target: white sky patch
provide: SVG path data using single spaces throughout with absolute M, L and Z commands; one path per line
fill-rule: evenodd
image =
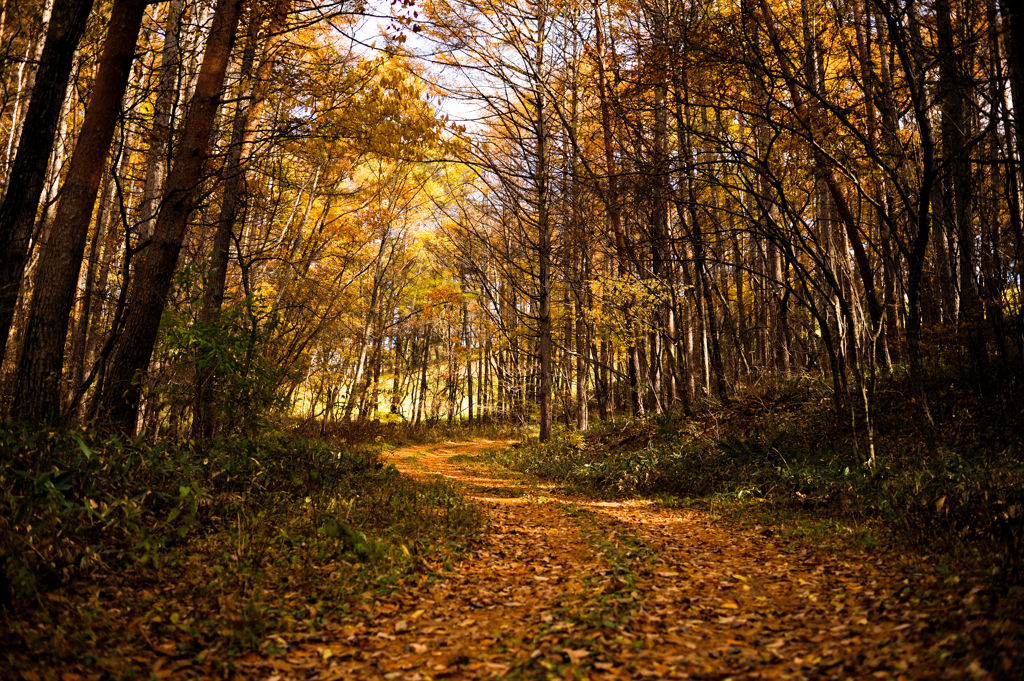
M 471 99 L 459 95 L 458 91 L 466 85 L 464 72 L 444 65 L 434 58 L 438 47 L 430 39 L 415 31 L 410 24 L 400 26 L 391 13 L 394 6 L 385 0 L 371 0 L 366 4 L 365 17 L 351 25 L 332 22 L 333 27 L 340 37 L 350 43 L 352 52 L 367 58 L 375 58 L 395 47 L 394 38 L 399 35 L 405 35 L 405 42 L 401 45 L 402 49 L 416 58 L 424 66 L 423 77 L 428 80 L 432 90 L 447 93 L 439 99 L 431 99 L 441 114 L 447 115 L 451 124 L 475 127 L 483 116 L 482 104 L 479 100 Z M 406 9 L 395 7 L 404 14 L 416 11 L 415 7 Z

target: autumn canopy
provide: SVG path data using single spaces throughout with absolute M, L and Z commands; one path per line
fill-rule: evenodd
M 873 462 L 873 386 L 878 373 L 905 366 L 912 379 L 920 424 L 933 449 L 937 431 L 927 388 L 929 367 L 957 352 L 979 386 L 994 372 L 1020 368 L 1021 124 L 1012 104 L 1022 90 L 1021 23 L 1011 3 L 901 2 L 888 0 L 584 3 L 433 0 L 382 7 L 315 0 L 42 0 L 6 3 L 0 14 L 3 96 L 0 106 L 0 328 L 3 410 L 14 419 L 205 439 L 244 430 L 269 415 L 324 429 L 348 421 L 500 419 L 539 423 L 543 441 L 558 421 L 585 429 L 591 415 L 656 412 L 735 394 L 765 375 L 819 374 L 833 385 L 837 419 L 853 419 Z

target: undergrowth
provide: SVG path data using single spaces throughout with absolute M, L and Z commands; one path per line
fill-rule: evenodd
M 471 542 L 482 522 L 480 511 L 445 482 L 415 483 L 381 460 L 381 447 L 354 449 L 267 431 L 256 437 L 235 438 L 201 448 L 189 442 L 152 444 L 78 429 L 67 431 L 29 429 L 8 424 L 0 430 L 0 548 L 3 602 L 0 606 L 0 638 L 6 640 L 0 670 L 30 667 L 34 660 L 74 659 L 104 649 L 122 666 L 133 663 L 116 649 L 141 641 L 167 641 L 196 653 L 211 646 L 237 652 L 274 647 L 268 633 L 320 628 L 327 620 L 409 580 L 431 579 Z M 302 591 L 302 599 L 279 596 Z
M 1021 459 L 1021 403 L 1010 390 L 998 400 L 986 399 L 940 381 L 933 387 L 934 409 L 943 420 L 944 445 L 937 456 L 930 456 L 916 427 L 916 413 L 904 380 L 897 376 L 880 385 L 876 398 L 876 465 L 868 467 L 864 431 L 837 424 L 829 388 L 806 377 L 750 390 L 723 404 L 707 404 L 697 409 L 598 424 L 584 433 L 565 431 L 546 445 L 527 439 L 517 446 L 490 453 L 492 460 L 508 468 L 579 491 L 611 496 L 647 495 L 669 503 L 702 506 L 715 512 L 754 517 L 811 535 L 832 536 L 838 527 L 873 528 L 903 545 L 988 571 L 991 576 L 1018 583 L 1024 578 L 1024 463 Z M 880 539 L 867 530 L 857 540 L 869 545 Z
M 385 418 L 364 421 L 336 422 L 310 421 L 296 425 L 296 432 L 304 436 L 313 436 L 331 441 L 357 445 L 383 441 L 395 446 L 477 439 L 504 440 L 520 438 L 529 428 L 516 421 L 497 419 L 470 422 L 460 419 L 449 422 L 445 420 L 425 420 L 418 424 Z

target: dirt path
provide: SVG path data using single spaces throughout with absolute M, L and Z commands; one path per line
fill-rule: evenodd
M 977 593 L 940 589 L 935 574 L 864 555 L 840 557 L 785 547 L 757 533 L 741 533 L 703 514 L 665 509 L 642 502 L 609 503 L 565 499 L 517 481 L 496 478 L 472 456 L 493 443 L 465 443 L 401 449 L 390 458 L 403 473 L 415 477 L 442 475 L 458 483 L 486 510 L 489 525 L 478 550 L 450 571 L 440 571 L 388 601 L 376 604 L 365 622 L 338 630 L 339 640 L 319 652 L 336 658 L 314 678 L 404 679 L 551 678 L 628 679 L 634 678 L 775 679 L 850 678 L 1011 678 L 1017 652 L 971 651 L 968 637 L 947 635 L 951 626 L 991 630 L 996 642 L 1001 624 L 986 618 Z

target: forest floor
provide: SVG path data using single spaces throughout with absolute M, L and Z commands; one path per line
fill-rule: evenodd
M 485 463 L 487 453 L 510 443 L 481 441 L 404 447 L 386 456 L 405 476 L 422 481 L 445 479 L 484 512 L 483 529 L 462 553 L 415 555 L 416 568 L 385 587 L 333 599 L 344 608 L 340 618 L 323 612 L 330 598 L 313 593 L 334 578 L 332 566 L 307 568 L 308 575 L 287 571 L 245 592 L 287 610 L 286 624 L 267 624 L 263 644 L 232 653 L 214 621 L 169 614 L 219 608 L 236 620 L 246 617 L 243 605 L 221 595 L 219 605 L 187 605 L 188 599 L 214 588 L 201 553 L 177 579 L 136 587 L 124 582 L 88 589 L 64 610 L 66 623 L 87 606 L 91 623 L 78 638 L 59 644 L 66 624 L 37 616 L 7 623 L 26 640 L 35 631 L 34 653 L 19 653 L 18 676 L 29 681 L 119 678 L 196 678 L 426 681 L 430 679 L 597 679 L 677 678 L 714 679 L 1017 678 L 1024 665 L 1024 627 L 1005 590 L 945 573 L 923 560 L 781 536 L 770 527 L 746 526 L 706 511 L 641 500 L 601 500 L 569 494 Z M 42 599 L 71 603 L 68 589 Z M 152 625 L 155 602 L 165 624 Z
M 398 449 L 389 459 L 405 474 L 417 478 L 441 475 L 456 483 L 487 512 L 487 528 L 477 548 L 435 584 L 409 588 L 377 602 L 370 617 L 347 625 L 315 644 L 294 647 L 285 657 L 272 660 L 253 654 L 238 662 L 274 678 L 425 680 L 439 678 L 616 679 L 647 678 L 755 679 L 870 678 L 1011 678 L 1023 668 L 1019 622 L 999 614 L 999 599 L 982 588 L 944 578 L 925 564 L 854 551 L 844 554 L 776 541 L 768 533 L 738 528 L 705 513 L 663 507 L 648 501 L 598 501 L 570 497 L 481 465 L 478 453 L 498 443 L 466 443 Z

